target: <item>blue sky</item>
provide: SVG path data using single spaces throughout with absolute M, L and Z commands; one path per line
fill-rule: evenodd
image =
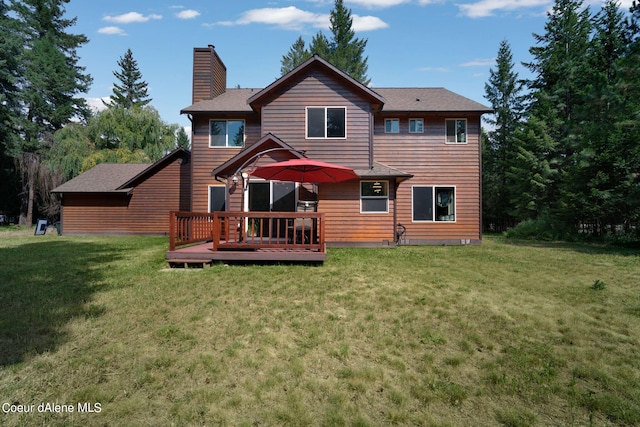
M 85 34 L 91 40 L 79 50 L 80 63 L 94 79 L 91 89 L 86 95 L 91 104 L 100 105 L 99 98 L 110 96 L 115 78 L 112 71 L 120 70 L 116 63 L 130 47 L 149 88 L 149 95 L 164 121 L 187 127 L 191 124 L 179 111 L 191 103 L 192 49 L 213 44 L 227 67 L 227 83 L 229 87 L 263 88 L 280 76 L 280 62 L 299 35 L 309 42 L 314 34 L 329 27 L 329 15 L 334 0 L 235 0 L 217 1 L 189 0 L 111 0 L 107 2 L 72 0 L 67 6 L 66 18 L 77 17 L 77 25 L 68 31 Z M 444 87 L 486 105 L 484 87 L 501 41 L 509 40 L 518 72 L 522 78 L 529 76 L 520 63 L 531 59 L 528 50 L 534 44 L 533 33 L 543 34 L 547 10 L 553 5 L 553 0 L 345 0 L 345 5 L 352 10 L 357 37 L 368 39 L 366 51 L 372 88 L 379 87 Z M 587 0 L 593 10 L 598 10 L 602 0 Z M 632 0 L 621 0 L 622 7 L 627 10 Z

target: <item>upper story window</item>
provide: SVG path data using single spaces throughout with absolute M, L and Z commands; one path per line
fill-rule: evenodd
M 424 131 L 424 124 L 423 119 L 409 119 L 409 132 L 412 133 L 423 133 Z
M 446 143 L 458 143 L 462 144 L 467 143 L 467 119 L 446 119 Z
M 306 138 L 318 138 L 322 139 L 335 138 L 346 138 L 346 107 L 306 107 L 306 114 L 307 115 L 306 122 L 307 126 L 306 133 Z
M 244 144 L 244 136 L 245 124 L 244 120 L 211 120 L 209 134 L 210 134 L 209 147 L 242 147 Z
M 385 133 L 399 133 L 399 119 L 385 119 Z

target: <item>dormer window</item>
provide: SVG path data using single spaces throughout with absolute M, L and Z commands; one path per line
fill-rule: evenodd
M 334 138 L 341 139 L 346 138 L 346 107 L 306 107 L 306 137 L 310 139 L 329 139 Z

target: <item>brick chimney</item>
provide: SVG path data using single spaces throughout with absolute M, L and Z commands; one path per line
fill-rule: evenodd
M 226 67 L 218 55 L 213 44 L 205 48 L 194 48 L 193 73 L 192 103 L 213 98 L 220 95 L 226 91 Z

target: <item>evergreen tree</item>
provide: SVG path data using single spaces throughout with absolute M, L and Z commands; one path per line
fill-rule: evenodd
M 61 128 L 72 118 L 86 119 L 90 113 L 85 101 L 79 94 L 87 91 L 91 82 L 91 78 L 78 63 L 77 49 L 89 40 L 83 35 L 75 35 L 67 33 L 67 29 L 75 24 L 75 19 L 66 19 L 64 5 L 70 0 L 12 0 L 11 7 L 20 23 L 19 29 L 23 44 L 23 48 L 18 59 L 21 67 L 17 84 L 19 91 L 19 104 L 22 114 L 17 124 L 20 140 L 13 146 L 11 153 L 17 159 L 23 183 L 23 201 L 21 223 L 32 224 L 34 204 L 37 190 L 47 194 L 51 188 L 37 188 L 38 178 L 42 161 L 47 155 L 55 131 Z
M 304 41 L 300 35 L 291 47 L 288 53 L 282 57 L 281 64 L 281 76 L 286 74 L 311 57 L 311 53 L 307 49 Z
M 128 49 L 124 56 L 119 59 L 117 63 L 121 71 L 114 71 L 113 74 L 121 84 L 114 83 L 113 93 L 110 97 L 111 102 L 106 105 L 127 108 L 132 108 L 138 106 L 144 106 L 150 103 L 152 99 L 148 97 L 147 88 L 148 86 L 146 82 L 142 80 L 142 75 L 139 70 L 137 62 L 133 57 L 131 49 Z
M 363 84 L 368 85 L 370 80 L 367 76 L 368 65 L 367 64 L 368 58 L 363 55 L 368 40 L 356 38 L 353 29 L 353 21 L 351 10 L 346 8 L 342 0 L 335 0 L 334 7 L 331 11 L 330 17 L 332 37 L 330 41 L 322 32 L 318 32 L 313 38 L 308 50 L 303 40 L 300 36 L 289 50 L 288 54 L 283 56 L 281 63 L 281 72 L 283 76 L 301 64 L 313 54 L 317 54 L 338 68 Z
M 511 197 L 507 183 L 507 173 L 513 164 L 515 154 L 514 145 L 514 134 L 522 125 L 525 108 L 525 96 L 523 92 L 524 84 L 514 70 L 513 56 L 508 42 L 505 40 L 500 43 L 496 63 L 496 69 L 491 69 L 489 80 L 485 85 L 485 98 L 490 101 L 495 114 L 486 119 L 493 129 L 484 136 L 483 153 L 483 218 L 486 223 L 490 223 L 494 229 L 503 230 L 512 225 L 515 220 L 511 215 L 512 208 L 510 204 Z
M 17 105 L 18 89 L 16 85 L 19 71 L 19 64 L 17 60 L 20 54 L 23 42 L 19 35 L 17 21 L 9 16 L 9 10 L 4 0 L 0 0 L 0 183 L 0 213 L 16 213 L 19 208 L 19 202 L 18 195 L 20 191 L 20 182 L 13 158 L 9 154 L 9 150 L 13 148 L 16 142 L 15 137 L 15 127 L 20 114 Z
M 334 7 L 330 14 L 331 30 L 333 37 L 329 46 L 330 52 L 330 62 L 337 67 L 355 79 L 366 85 L 371 81 L 367 76 L 368 66 L 367 64 L 368 58 L 363 55 L 368 40 L 356 38 L 353 29 L 353 19 L 351 15 L 351 11 L 345 7 L 342 0 L 336 0 Z
M 580 115 L 585 96 L 584 85 L 588 71 L 587 58 L 591 29 L 591 18 L 589 8 L 583 8 L 583 0 L 557 0 L 548 15 L 544 35 L 533 35 L 538 45 L 529 49 L 535 61 L 526 65 L 534 73 L 534 78 L 530 83 L 532 99 L 529 114 L 537 117 L 538 123 L 528 131 L 545 130 L 545 134 L 537 135 L 536 140 L 544 140 L 549 136 L 556 144 L 553 152 L 546 153 L 545 162 L 559 173 L 553 174 L 553 181 L 544 184 L 546 194 L 534 193 L 550 203 L 547 207 L 558 221 L 564 223 L 568 228 L 577 224 L 576 206 L 571 206 L 567 202 L 576 198 L 569 194 L 572 190 L 567 184 L 566 177 L 573 173 L 577 161 L 576 154 L 582 150 L 582 141 L 579 136 L 582 130 L 582 124 Z M 527 149 L 526 143 L 522 148 Z
M 179 127 L 176 137 L 176 147 L 180 147 L 189 150 L 190 148 L 190 141 L 189 137 L 187 133 L 183 127 Z
M 566 178 L 566 204 L 574 209 L 584 223 L 590 223 L 594 234 L 602 234 L 608 226 L 615 224 L 624 214 L 628 207 L 625 202 L 628 192 L 619 186 L 627 180 L 628 171 L 621 161 L 629 147 L 618 125 L 621 120 L 626 122 L 627 118 L 618 116 L 627 108 L 620 101 L 618 90 L 620 62 L 625 53 L 628 41 L 624 15 L 615 1 L 609 0 L 594 18 L 594 32 L 587 55 L 588 72 L 583 83 L 585 98 L 578 113 L 582 131 L 578 133 L 581 144 L 580 150 L 576 152 L 574 164 L 570 173 Z

